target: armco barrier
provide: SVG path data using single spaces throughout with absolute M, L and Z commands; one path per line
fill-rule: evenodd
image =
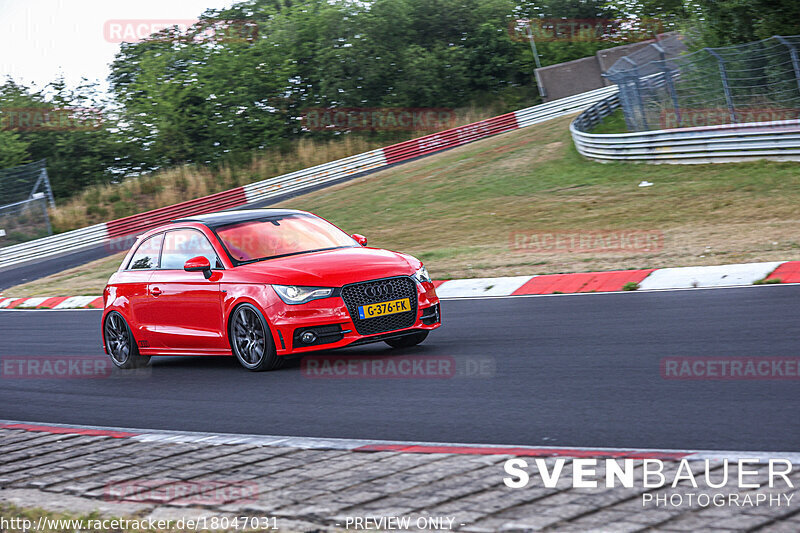
M 53 256 L 68 252 L 76 252 L 103 243 L 108 239 L 107 224 L 102 223 L 96 225 L 15 245 L 0 249 L 0 270 L 6 267 L 29 262 L 39 259 Z
M 188 216 L 228 209 L 246 204 L 246 197 L 242 186 L 237 188 L 192 200 L 123 218 L 106 223 L 109 238 L 117 238 L 144 231 L 163 224 L 173 219 Z
M 382 148 L 291 173 L 246 185 L 243 188 L 246 195 L 246 203 L 251 204 L 317 187 L 339 181 L 354 175 L 364 173 L 387 165 Z
M 355 175 L 360 175 L 380 168 L 476 141 L 493 135 L 521 128 L 577 112 L 617 92 L 616 85 L 565 98 L 452 129 L 428 135 L 401 143 L 250 184 L 197 199 L 81 229 L 0 249 L 0 270 L 56 256 L 75 252 L 140 233 L 175 218 L 241 207 L 296 193 L 300 193 L 341 181 Z
M 653 163 L 691 164 L 733 162 L 762 159 L 782 161 L 800 161 L 800 120 L 730 124 L 723 125 L 614 134 L 593 134 L 588 131 L 619 106 L 619 96 L 615 94 L 591 106 L 574 120 L 569 128 L 577 151 L 588 158 L 599 161 L 639 161 Z

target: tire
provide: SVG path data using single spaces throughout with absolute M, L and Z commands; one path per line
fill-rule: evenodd
M 268 326 L 261 312 L 253 305 L 246 303 L 235 308 L 231 315 L 229 323 L 229 341 L 233 352 L 239 362 L 245 369 L 255 372 L 274 370 L 283 366 L 284 360 L 276 354 L 276 349 Z
M 103 325 L 105 348 L 114 365 L 122 369 L 132 369 L 146 366 L 150 360 L 150 356 L 142 355 L 139 353 L 138 346 L 133 336 L 130 328 L 122 315 L 118 311 L 113 311 L 107 314 Z
M 395 339 L 391 339 L 384 341 L 393 348 L 406 348 L 418 345 L 424 341 L 427 338 L 429 331 L 420 331 L 413 334 L 406 335 Z

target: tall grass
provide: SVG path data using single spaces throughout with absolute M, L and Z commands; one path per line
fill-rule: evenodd
M 151 174 L 124 180 L 119 183 L 95 186 L 86 189 L 50 211 L 54 232 L 61 232 L 150 210 L 215 193 L 245 184 L 342 158 L 382 146 L 381 142 L 353 136 L 344 137 L 322 142 L 306 139 L 293 143 L 289 150 L 270 149 L 254 153 L 249 164 L 239 167 L 224 166 L 212 167 L 189 165 L 157 171 Z
M 406 132 L 391 136 L 393 140 L 387 141 L 385 136 L 374 138 L 357 135 L 342 135 L 329 140 L 300 139 L 283 148 L 271 148 L 254 153 L 249 164 L 238 167 L 227 166 L 213 167 L 190 165 L 161 170 L 147 175 L 126 179 L 118 183 L 93 186 L 82 191 L 50 211 L 53 230 L 58 233 L 143 212 L 222 191 L 246 184 L 343 158 L 405 140 L 425 135 L 430 132 Z M 490 108 L 469 107 L 457 111 L 455 125 L 464 125 L 491 117 L 503 112 L 502 102 Z

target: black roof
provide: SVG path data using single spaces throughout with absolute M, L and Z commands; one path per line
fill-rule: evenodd
M 287 209 L 250 209 L 248 210 L 239 210 L 218 212 L 199 215 L 176 219 L 170 222 L 176 223 L 195 222 L 204 224 L 212 229 L 220 226 L 274 217 L 278 217 L 296 214 L 309 214 L 303 211 Z

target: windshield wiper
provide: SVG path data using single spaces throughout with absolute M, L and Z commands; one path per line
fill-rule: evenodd
M 254 259 L 243 261 L 238 261 L 238 265 L 243 265 L 268 260 L 286 257 L 303 254 L 310 253 L 318 252 L 327 251 L 338 249 L 355 247 L 357 246 L 338 246 L 336 247 L 332 247 L 320 249 L 301 251 L 278 255 Z

